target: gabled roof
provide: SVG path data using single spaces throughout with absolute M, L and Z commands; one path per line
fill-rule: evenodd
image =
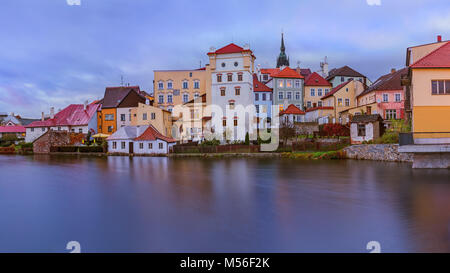
M 305 78 L 290 67 L 286 67 L 278 73 L 274 74 L 274 76 L 272 77 L 279 78 Z
M 134 139 L 139 136 L 142 135 L 149 126 L 147 125 L 143 125 L 145 126 L 125 126 L 120 128 L 114 133 L 107 138 L 107 140 L 119 140 Z
M 262 74 L 268 74 L 272 77 L 276 74 L 280 72 L 279 68 L 264 68 L 260 69 L 260 71 Z
M 290 114 L 303 115 L 306 113 L 300 109 L 293 104 L 290 104 L 287 108 L 279 113 L 279 116 L 287 114 Z
M 316 72 L 314 72 L 307 77 L 306 76 L 305 82 L 305 86 L 331 86 L 331 84 L 325 79 Z
M 360 114 L 358 115 L 354 115 L 352 118 L 351 123 L 366 123 L 370 122 L 381 121 L 383 120 L 379 114 L 365 115 L 367 114 Z
M 353 81 L 351 80 L 348 81 L 343 83 L 339 85 L 334 88 L 326 95 L 321 98 L 321 100 L 325 99 L 331 96 L 337 92 L 351 82 Z
M 133 140 L 138 141 L 153 141 L 158 139 L 171 143 L 176 142 L 176 140 L 172 138 L 167 137 L 158 132 L 156 128 L 155 128 L 151 125 L 149 125 L 147 129 L 140 135 Z
M 317 110 L 332 110 L 335 108 L 331 106 L 316 106 L 318 107 L 314 107 L 306 109 L 306 112 L 309 112 Z
M 0 126 L 0 133 L 24 133 L 26 132 L 26 128 L 25 127 L 16 125 L 17 126 Z
M 272 92 L 273 90 L 263 83 L 258 80 L 256 74 L 253 74 L 253 91 L 256 92 Z
M 102 107 L 103 108 L 116 108 L 129 93 L 133 90 L 140 94 L 140 90 L 139 86 L 121 86 L 119 87 L 106 87 L 103 100 Z
M 449 41 L 422 58 L 417 61 L 410 66 L 412 68 L 450 68 L 450 41 Z
M 233 43 L 231 43 L 213 52 L 209 52 L 208 55 L 211 54 L 227 54 L 236 53 L 247 52 L 251 52 L 251 50 L 249 49 L 245 49 Z
M 366 77 L 348 66 L 342 66 L 344 67 L 336 68 L 335 68 L 330 71 L 329 72 L 329 76 L 325 79 L 328 80 L 329 80 L 337 76 L 359 77 Z
M 310 69 L 308 68 L 300 68 L 300 74 L 304 77 L 306 78 L 307 77 L 312 73 Z
M 101 106 L 98 104 L 90 104 L 86 106 L 86 111 L 83 104 L 71 104 L 59 112 L 51 119 L 35 121 L 26 126 L 26 128 L 39 127 L 67 126 L 82 126 L 87 125 L 90 121 L 96 115 L 97 109 Z
M 384 75 L 377 79 L 371 86 L 366 89 L 360 94 L 357 97 L 367 94 L 374 91 L 389 90 L 403 90 L 403 87 L 401 85 L 401 76 L 407 74 L 408 72 L 408 68 L 404 68 L 395 72 Z

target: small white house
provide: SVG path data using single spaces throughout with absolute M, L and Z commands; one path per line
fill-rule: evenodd
M 125 126 L 120 128 L 113 134 L 107 138 L 108 146 L 108 153 L 127 154 L 167 154 L 172 146 L 176 144 L 176 140 L 165 136 L 160 133 L 151 125 L 146 125 L 144 126 Z
M 350 128 L 351 144 L 360 144 L 365 141 L 372 141 L 380 137 L 383 133 L 384 127 L 382 122 L 383 120 L 379 114 L 363 115 L 359 114 L 352 117 Z
M 281 111 L 279 114 L 281 123 L 282 121 L 293 124 L 297 122 L 305 122 L 305 112 L 300 109 L 293 104 L 291 104 L 285 109 L 287 110 Z

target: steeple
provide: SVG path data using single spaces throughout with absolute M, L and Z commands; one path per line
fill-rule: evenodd
M 289 59 L 286 55 L 285 50 L 284 39 L 284 35 L 285 34 L 281 33 L 281 42 L 280 53 L 277 59 L 277 68 L 281 67 L 282 66 L 289 66 Z

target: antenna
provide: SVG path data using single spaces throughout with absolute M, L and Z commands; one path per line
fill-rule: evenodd
M 202 63 L 200 59 L 200 68 L 202 68 Z
M 125 85 L 124 84 L 124 79 L 122 74 L 121 76 L 121 86 Z

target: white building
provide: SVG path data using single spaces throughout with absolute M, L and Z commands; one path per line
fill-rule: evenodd
M 108 153 L 127 154 L 167 154 L 172 146 L 176 144 L 176 140 L 165 136 L 160 133 L 151 125 L 146 125 L 144 126 L 125 126 L 120 128 L 113 134 L 107 138 L 108 146 Z
M 210 104 L 216 106 L 223 111 L 221 117 L 222 121 L 221 124 L 214 123 L 220 113 L 213 110 L 212 118 L 214 131 L 221 133 L 230 130 L 232 131 L 232 140 L 244 140 L 245 136 L 252 124 L 255 111 L 253 97 L 253 79 L 254 63 L 255 57 L 248 46 L 241 47 L 232 43 L 217 50 L 213 48 L 208 54 L 210 62 L 211 80 L 211 99 Z M 253 118 L 245 118 L 245 110 L 252 109 Z

